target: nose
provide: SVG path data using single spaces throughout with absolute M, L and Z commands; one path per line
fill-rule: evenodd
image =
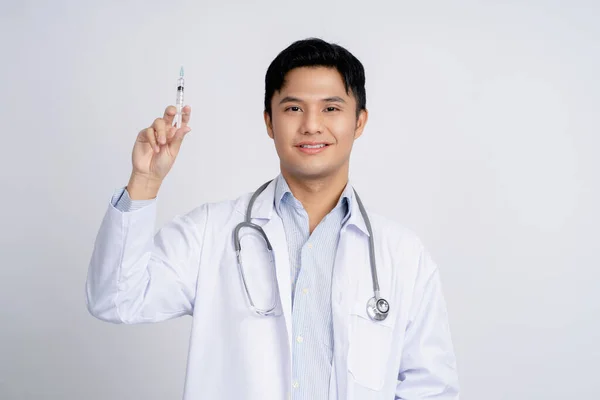
M 308 110 L 303 113 L 303 118 L 301 128 L 302 134 L 321 134 L 323 131 L 323 121 L 322 116 L 320 112 L 315 110 Z

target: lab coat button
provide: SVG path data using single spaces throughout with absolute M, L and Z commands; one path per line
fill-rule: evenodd
M 299 384 L 297 380 L 294 380 L 292 385 L 294 389 L 295 388 L 298 388 L 299 386 Z

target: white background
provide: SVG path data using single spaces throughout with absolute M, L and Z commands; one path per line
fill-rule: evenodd
M 204 202 L 229 199 L 252 190 L 279 172 L 278 157 L 262 123 L 264 73 L 275 55 L 294 40 L 315 36 L 344 45 L 364 63 L 367 76 L 367 104 L 371 116 L 363 136 L 355 143 L 350 175 L 365 204 L 416 231 L 440 265 L 458 361 L 463 400 L 599 399 L 600 282 L 598 153 L 600 42 L 600 4 L 596 1 L 456 1 L 370 2 L 328 1 L 273 2 L 127 1 L 82 2 L 56 1 L 2 1 L 0 11 L 1 140 L 0 395 L 1 399 L 177 399 L 182 395 L 190 322 L 189 317 L 155 325 L 119 326 L 98 321 L 86 313 L 84 291 L 86 272 L 95 236 L 113 190 L 128 183 L 131 151 L 136 134 L 175 101 L 175 84 L 181 64 L 186 70 L 186 100 L 193 108 L 190 133 L 160 195 L 160 224 Z

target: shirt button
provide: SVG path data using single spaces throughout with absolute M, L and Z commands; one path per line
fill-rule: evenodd
M 303 288 L 302 291 L 305 295 L 306 294 L 308 293 L 308 288 Z
M 302 336 L 298 336 L 296 339 L 298 343 L 302 343 L 303 342 L 303 338 Z
M 298 388 L 299 386 L 299 384 L 297 380 L 294 380 L 292 384 L 293 388 Z
M 310 250 L 313 246 L 313 244 L 312 243 L 308 243 L 307 246 Z

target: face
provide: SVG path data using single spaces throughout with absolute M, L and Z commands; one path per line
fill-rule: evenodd
M 340 74 L 336 69 L 321 67 L 303 67 L 291 70 L 286 76 L 284 85 L 280 91 L 275 93 L 271 101 L 272 114 L 271 119 L 265 111 L 264 117 L 269 136 L 274 140 L 283 173 L 299 179 L 319 179 L 348 174 L 349 160 L 354 140 L 361 135 L 367 120 L 367 113 L 364 109 L 356 118 L 356 101 L 352 93 L 347 94 Z

